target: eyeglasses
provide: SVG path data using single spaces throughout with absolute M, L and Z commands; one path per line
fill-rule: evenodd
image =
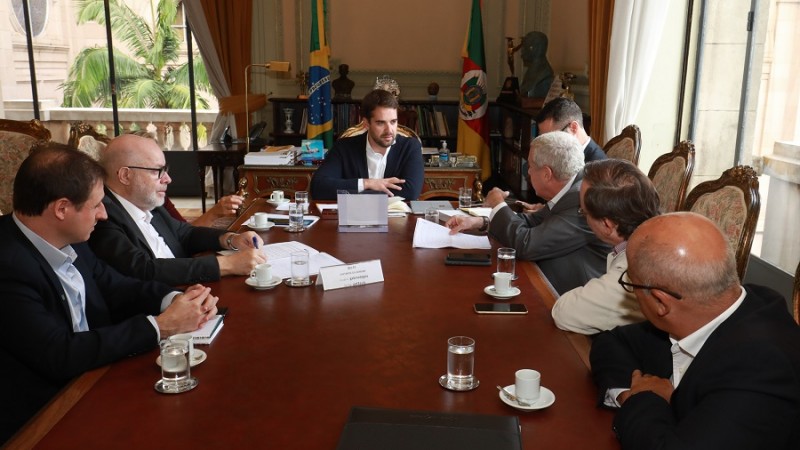
M 586 217 L 586 212 L 583 208 L 579 207 L 577 211 L 577 214 L 582 217 Z
M 567 131 L 567 130 L 571 124 L 573 122 L 571 121 L 569 122 L 565 125 L 562 127 L 560 131 Z
M 135 169 L 145 170 L 157 172 L 157 178 L 160 179 L 166 174 L 168 173 L 169 169 L 169 165 L 164 165 L 164 166 L 156 168 L 143 167 L 139 166 L 127 166 L 128 168 Z
M 681 295 L 676 293 L 657 286 L 643 285 L 635 284 L 628 281 L 624 281 L 624 277 L 625 279 L 628 271 L 626 270 L 619 276 L 618 283 L 622 286 L 624 290 L 630 293 L 634 293 L 634 289 L 643 289 L 652 290 L 654 289 L 659 290 L 673 297 L 678 300 L 682 299 Z

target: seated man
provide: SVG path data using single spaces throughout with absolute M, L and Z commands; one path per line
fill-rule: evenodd
M 102 153 L 100 161 L 106 172 L 106 195 L 103 200 L 109 219 L 98 224 L 89 241 L 90 246 L 98 256 L 123 274 L 146 280 L 155 280 L 174 285 L 190 284 L 201 281 L 214 281 L 225 275 L 249 275 L 255 265 L 267 261 L 260 248 L 263 242 L 258 234 L 251 231 L 239 234 L 211 228 L 198 227 L 173 219 L 163 207 L 166 189 L 171 180 L 168 174 L 164 154 L 154 140 L 132 135 L 122 135 L 112 140 Z M 213 252 L 222 249 L 236 250 L 234 254 L 224 256 L 211 254 L 195 257 L 191 256 L 200 252 Z
M 644 317 L 633 294 L 625 290 L 618 282 L 619 277 L 627 268 L 626 247 L 629 236 L 642 222 L 659 214 L 659 197 L 650 179 L 629 161 L 614 159 L 586 163 L 580 191 L 581 209 L 591 229 L 600 240 L 614 247 L 607 259 L 606 274 L 590 280 L 585 285 L 568 291 L 558 298 L 552 310 L 552 316 L 558 328 L 584 334 L 592 334 L 611 329 L 616 326 L 643 321 Z
M 45 147 L 34 150 L 21 165 L 14 181 L 13 213 L 0 217 L 0 301 L 3 311 L 0 315 L 0 380 L 3 406 L 0 410 L 0 446 L 71 379 L 87 371 L 113 362 L 124 357 L 156 348 L 160 339 L 178 333 L 194 331 L 217 312 L 217 299 L 206 286 L 194 285 L 181 294 L 164 284 L 124 277 L 95 257 L 85 242 L 97 221 L 106 217 L 103 202 L 103 169 L 87 155 L 62 144 L 47 143 Z
M 733 252 L 726 238 L 712 222 L 697 214 L 682 212 L 655 217 L 640 225 L 632 235 L 628 243 L 629 269 L 618 281 L 629 291 L 633 291 L 648 321 L 616 328 L 596 335 L 590 355 L 592 371 L 603 405 L 620 407 L 613 426 L 623 449 L 800 449 L 800 350 L 800 329 L 789 314 L 785 300 L 777 293 L 766 287 L 740 285 Z
M 545 104 L 536 117 L 537 126 L 539 135 L 558 130 L 568 132 L 577 138 L 580 144 L 584 154 L 584 161 L 587 163 L 591 161 L 608 159 L 603 149 L 589 137 L 584 128 L 582 111 L 578 105 L 572 100 L 562 97 L 558 97 Z
M 606 254 L 612 249 L 597 238 L 588 225 L 585 217 L 579 214 L 580 201 L 579 197 L 584 164 L 580 145 L 574 137 L 564 132 L 555 132 L 539 136 L 531 142 L 528 160 L 528 173 L 534 189 L 547 203 L 533 212 L 517 214 L 508 207 L 505 200 L 510 194 L 495 187 L 486 195 L 484 205 L 493 208 L 489 218 L 462 216 L 453 216 L 446 223 L 453 233 L 469 229 L 486 231 L 503 245 L 515 248 L 517 259 L 535 261 L 559 295 L 605 273 Z
M 390 196 L 398 195 L 407 200 L 416 200 L 420 195 L 424 178 L 424 164 L 422 159 L 421 146 L 418 140 L 397 135 L 398 100 L 390 93 L 383 90 L 373 90 L 364 97 L 361 108 L 361 113 L 367 129 L 365 133 L 348 138 L 338 139 L 327 154 L 323 163 L 315 172 L 311 181 L 311 197 L 315 200 L 336 200 L 339 189 L 353 192 L 372 191 L 383 192 Z

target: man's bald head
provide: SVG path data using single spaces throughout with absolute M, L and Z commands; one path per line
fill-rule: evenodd
M 101 153 L 100 162 L 107 174 L 105 183 L 108 188 L 143 210 L 148 211 L 163 204 L 167 185 L 172 181 L 165 171 L 159 171 L 165 167 L 165 155 L 154 139 L 128 134 L 115 137 Z
M 713 302 L 721 297 L 727 300 L 722 294 L 739 286 L 734 255 L 728 241 L 715 224 L 703 216 L 688 212 L 679 212 L 655 217 L 643 223 L 631 235 L 627 249 L 629 264 L 629 273 L 637 283 L 662 287 L 673 291 L 700 304 Z

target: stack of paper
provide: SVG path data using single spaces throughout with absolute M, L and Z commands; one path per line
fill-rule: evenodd
M 471 207 L 467 208 L 459 208 L 468 214 L 473 216 L 484 217 L 489 217 L 492 210 L 492 208 L 484 207 Z
M 277 150 L 273 147 L 267 147 L 261 151 L 247 153 L 244 158 L 244 165 L 295 165 L 299 147 L 291 147 Z
M 306 250 L 309 255 L 309 275 L 315 275 L 319 273 L 320 267 L 325 267 L 345 263 L 326 253 L 321 252 L 307 245 L 294 241 L 285 242 L 266 245 L 262 249 L 267 258 L 267 263 L 271 264 L 273 275 L 284 279 L 291 277 L 291 254 L 298 251 Z
M 191 333 L 193 337 L 192 341 L 195 344 L 210 344 L 215 338 L 224 325 L 224 315 L 218 315 L 209 320 L 199 329 Z
M 426 248 L 441 248 L 450 247 L 462 249 L 490 249 L 491 245 L 487 236 L 482 236 L 470 235 L 459 233 L 452 235 L 447 227 L 419 218 L 418 217 L 415 229 L 413 240 L 413 247 Z
M 411 212 L 411 208 L 404 202 L 404 198 L 396 196 L 394 197 L 389 197 L 388 202 L 388 217 L 404 217 L 406 214 Z

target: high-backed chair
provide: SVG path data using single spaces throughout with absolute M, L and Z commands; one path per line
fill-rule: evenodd
M 51 133 L 36 119 L 27 122 L 4 119 L 0 119 L 0 209 L 6 213 L 12 212 L 13 183 L 17 172 L 22 162 L 28 155 L 32 147 L 39 142 L 45 142 L 51 140 Z
M 800 263 L 798 263 L 794 279 L 793 298 L 793 314 L 796 322 L 800 325 Z
M 96 160 L 98 160 L 100 151 L 110 142 L 111 138 L 104 134 L 98 133 L 91 124 L 80 122 L 73 122 L 70 127 L 68 145 L 78 149 L 90 155 Z
M 679 143 L 671 152 L 659 156 L 653 163 L 648 174 L 659 195 L 662 211 L 666 213 L 680 210 L 684 203 L 687 189 L 693 170 L 695 155 L 695 148 L 691 141 L 686 140 Z
M 719 179 L 703 182 L 696 186 L 687 196 L 683 210 L 695 212 L 705 216 L 715 222 L 728 239 L 730 244 L 734 250 L 737 264 L 737 269 L 740 279 L 744 278 L 760 208 L 759 182 L 756 172 L 750 166 L 737 166 L 725 171 Z M 674 231 L 680 234 L 680 229 Z
M 641 148 L 641 133 L 639 127 L 632 124 L 625 127 L 620 134 L 611 139 L 604 145 L 603 149 L 609 158 L 623 159 L 629 161 L 638 166 L 638 161 Z
M 367 127 L 364 121 L 363 121 L 345 130 L 339 137 L 340 138 L 350 137 L 359 135 L 364 133 L 367 131 Z M 421 139 L 415 131 L 403 125 L 398 124 L 397 129 L 397 134 L 405 137 L 417 139 L 421 144 Z

